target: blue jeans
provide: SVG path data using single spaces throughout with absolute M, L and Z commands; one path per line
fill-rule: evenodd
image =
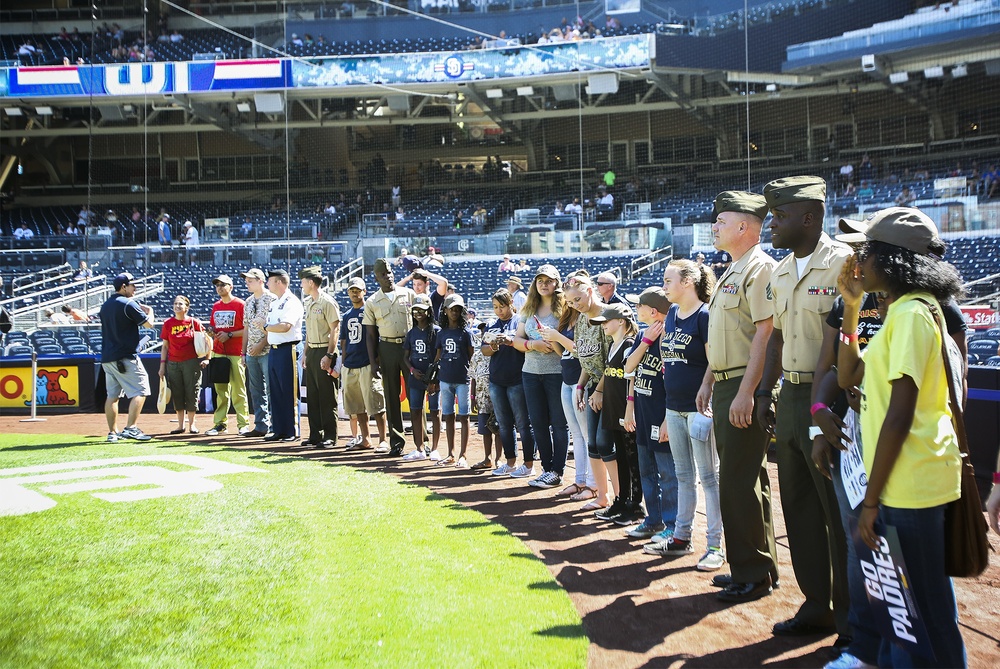
M 560 374 L 536 374 L 524 372 L 522 376 L 522 383 L 530 421 L 533 426 L 533 433 L 544 471 L 563 475 L 568 451 L 569 432 L 565 415 L 562 408 L 561 391 L 562 382 Z
M 575 483 L 579 486 L 588 486 L 592 488 L 596 487 L 595 479 L 590 467 L 587 445 L 587 410 L 578 410 L 573 400 L 575 385 L 562 383 L 561 397 L 563 409 L 573 441 L 575 466 Z
M 666 415 L 671 451 L 673 457 L 678 485 L 678 505 L 675 532 L 677 539 L 690 540 L 697 502 L 697 482 L 694 475 L 696 467 L 706 501 L 708 547 L 722 547 L 722 523 L 718 479 L 718 457 L 713 441 L 699 441 L 691 435 L 691 427 L 698 412 L 680 412 L 667 409 Z
M 586 404 L 588 435 L 587 445 L 589 457 L 602 460 L 606 462 L 615 460 L 615 451 L 611 436 L 601 421 L 601 413 L 593 410 L 589 404 L 589 397 L 593 394 L 593 390 L 589 388 L 583 396 Z
M 865 585 L 865 578 L 858 560 L 854 542 L 851 537 L 852 531 L 851 522 L 856 523 L 862 506 L 851 509 L 841 476 L 840 465 L 840 451 L 833 448 L 831 472 L 834 491 L 837 499 L 841 520 L 847 540 L 847 577 L 849 596 L 848 623 L 851 627 L 852 639 L 847 651 L 864 662 L 877 665 L 881 639 L 868 600 Z
M 270 418 L 268 398 L 268 358 L 266 354 L 259 356 L 247 355 L 245 359 L 246 373 L 249 390 L 254 413 L 254 430 L 265 434 L 270 432 Z
M 500 431 L 499 435 L 505 456 L 508 460 L 516 459 L 517 451 L 514 431 L 515 425 L 521 438 L 525 460 L 534 461 L 535 444 L 528 418 L 528 413 L 522 384 L 510 386 L 502 386 L 490 383 L 490 394 Z
M 469 398 L 470 396 L 468 383 L 452 383 L 440 381 L 440 391 L 439 402 L 442 408 L 442 416 L 455 415 L 455 406 L 456 398 L 458 401 L 458 416 L 469 416 Z
M 415 383 L 411 381 L 407 385 L 407 395 L 411 413 L 424 411 L 425 397 L 427 402 L 427 410 L 433 413 L 439 411 L 439 392 L 427 393 L 427 387 L 424 383 L 420 382 Z
M 650 525 L 664 524 L 669 531 L 674 529 L 677 516 L 678 498 L 678 488 L 673 457 L 669 451 L 655 451 L 649 446 L 648 431 L 645 440 L 640 439 L 637 431 L 637 446 L 641 487 L 646 510 L 646 523 Z
M 904 509 L 881 505 L 875 527 L 877 533 L 883 531 L 886 524 L 896 528 L 904 561 L 908 570 L 916 604 L 928 632 L 936 660 L 932 661 L 918 656 L 912 656 L 898 646 L 886 640 L 882 641 L 879 654 L 879 665 L 902 669 L 914 667 L 967 667 L 965 648 L 958 622 L 958 612 L 952 581 L 945 573 L 944 542 L 944 505 L 921 509 Z

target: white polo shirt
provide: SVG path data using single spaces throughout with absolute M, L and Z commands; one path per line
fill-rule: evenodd
M 267 344 L 276 345 L 291 342 L 297 342 L 301 340 L 304 315 L 304 309 L 302 303 L 289 289 L 283 295 L 273 299 L 268 311 L 266 325 L 270 326 L 282 323 L 291 323 L 291 329 L 287 332 L 283 333 L 267 332 Z

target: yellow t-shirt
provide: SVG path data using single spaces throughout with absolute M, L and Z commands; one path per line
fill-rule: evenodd
M 911 377 L 919 389 L 912 426 L 882 493 L 881 502 L 890 507 L 916 509 L 937 506 L 959 498 L 961 459 L 949 404 L 948 380 L 942 357 L 941 329 L 926 306 L 914 298 L 918 297 L 937 305 L 934 297 L 926 293 L 911 293 L 902 297 L 890 306 L 883 326 L 871 340 L 864 353 L 865 368 L 861 415 L 862 442 L 866 445 L 863 453 L 866 470 L 870 477 L 878 439 L 889 405 L 893 381 L 905 375 Z

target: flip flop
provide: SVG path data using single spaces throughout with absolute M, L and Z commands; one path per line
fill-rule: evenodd
M 189 430 L 190 434 L 199 434 L 200 432 L 200 430 L 199 429 L 195 427 L 191 427 Z
M 460 457 L 454 466 L 459 469 L 470 469 L 470 468 L 465 457 Z
M 471 470 L 479 470 L 492 469 L 492 464 L 489 459 L 485 459 L 471 466 Z
M 571 501 L 584 501 L 594 499 L 597 497 L 597 492 L 591 488 L 584 486 L 579 492 L 569 497 Z
M 605 508 L 610 505 L 606 503 L 602 503 L 596 499 L 594 499 L 587 504 L 583 506 L 581 510 L 588 511 L 594 511 Z
M 436 462 L 435 461 L 435 466 L 444 466 L 451 465 L 455 464 L 455 460 L 453 456 L 448 456 Z
M 178 434 L 182 434 L 186 431 L 185 430 L 182 426 L 181 428 L 175 429 L 170 431 L 169 434 L 174 435 Z
M 572 496 L 582 492 L 583 488 L 578 484 L 574 482 L 568 485 L 556 494 L 558 496 Z

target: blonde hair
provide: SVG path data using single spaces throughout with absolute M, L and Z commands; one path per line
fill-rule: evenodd
M 688 281 L 693 283 L 699 300 L 704 303 L 708 303 L 714 290 L 716 280 L 714 274 L 708 266 L 698 264 L 688 259 L 678 259 L 670 262 L 667 266 L 676 269 L 681 281 Z

